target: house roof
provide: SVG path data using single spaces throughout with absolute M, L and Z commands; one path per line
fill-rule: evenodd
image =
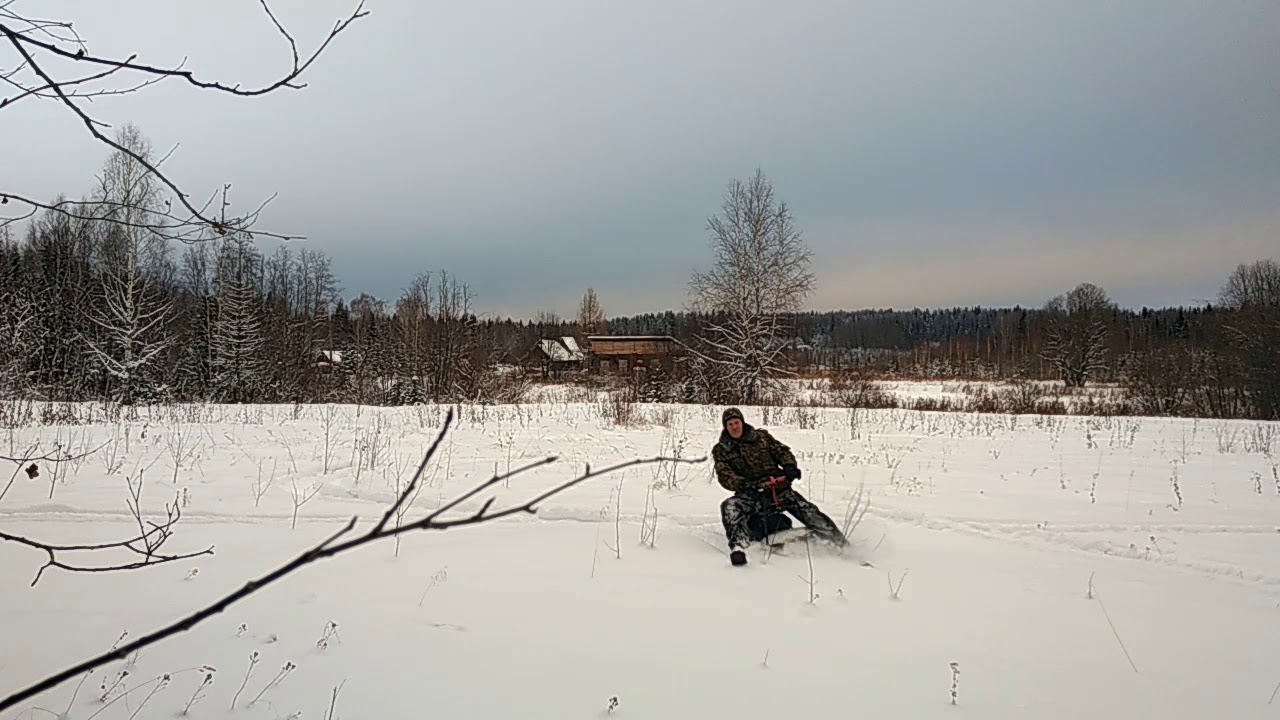
M 675 339 L 669 335 L 594 335 L 587 338 L 589 342 L 602 341 L 672 341 Z
M 544 339 L 540 341 L 538 347 L 547 358 L 554 362 L 569 362 L 580 361 L 584 359 L 584 355 L 572 338 L 561 338 L 560 340 L 552 339 Z

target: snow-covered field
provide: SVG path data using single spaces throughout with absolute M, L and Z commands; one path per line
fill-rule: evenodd
M 811 563 L 800 546 L 736 569 L 727 563 L 717 513 L 723 498 L 709 464 L 642 464 L 581 484 L 525 513 L 484 525 L 406 535 L 310 565 L 178 636 L 0 714 L 0 718 L 175 718 L 203 718 L 706 718 L 710 717 L 1245 718 L 1280 716 L 1280 653 L 1280 431 L 1273 423 L 1050 417 L 771 408 L 767 426 L 797 451 L 805 477 L 798 487 L 840 523 L 861 487 L 872 505 L 854 531 L 856 558 L 814 550 Z M 127 505 L 129 479 L 143 478 L 143 514 L 157 520 L 176 498 L 185 513 L 165 551 L 186 553 L 215 545 L 215 555 L 125 572 L 73 574 L 51 567 L 30 587 L 47 554 L 15 543 L 0 543 L 0 698 L 109 646 L 166 624 L 290 560 L 359 515 L 359 532 L 381 516 L 438 432 L 444 408 L 202 407 L 169 410 L 135 422 L 0 430 L 1 454 L 98 451 L 30 478 L 22 472 L 0 501 L 0 531 L 61 545 L 109 542 L 138 531 Z M 526 500 L 583 470 L 658 455 L 695 459 L 708 453 L 718 434 L 720 408 L 641 407 L 641 426 L 614 427 L 593 403 L 462 408 L 403 522 L 418 518 L 490 476 L 554 454 L 559 461 L 517 476 L 450 514 L 459 518 L 496 495 L 494 510 Z M 129 562 L 131 554 L 59 553 L 65 562 Z M 639 541 L 654 504 L 659 518 L 652 547 Z M 763 425 L 763 411 L 748 409 L 748 420 Z

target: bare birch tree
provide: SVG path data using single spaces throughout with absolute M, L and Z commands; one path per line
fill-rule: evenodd
M 584 336 L 604 333 L 606 328 L 606 318 L 594 288 L 588 288 L 580 301 L 577 317 L 577 323 L 579 330 Z
M 1103 289 L 1091 283 L 1082 283 L 1064 295 L 1056 296 L 1047 303 L 1044 309 L 1047 325 L 1046 341 L 1043 356 L 1057 368 L 1067 387 L 1082 387 L 1106 366 L 1108 330 L 1107 321 L 1116 307 Z
M 127 124 L 116 133 L 115 142 L 127 150 L 114 152 L 108 159 L 101 175 L 99 196 L 106 221 L 102 248 L 102 302 L 89 315 L 97 331 L 84 337 L 95 364 L 111 381 L 113 399 L 125 405 L 137 401 L 156 359 L 171 348 L 172 340 L 166 328 L 173 305 L 153 284 L 150 273 L 166 259 L 164 240 L 152 231 L 153 215 L 161 211 L 160 192 L 154 175 L 146 166 L 153 156 L 150 145 L 135 125 Z
M 433 305 L 431 276 L 426 272 L 421 272 L 415 277 L 396 302 L 395 319 L 401 357 L 399 364 L 402 371 L 410 376 L 424 394 L 431 351 L 429 328 Z
M 711 316 L 699 338 L 706 352 L 700 359 L 718 367 L 705 374 L 724 379 L 722 401 L 758 402 L 769 380 L 784 372 L 787 329 L 785 316 L 798 310 L 815 289 L 816 281 L 810 269 L 811 253 L 805 245 L 787 204 L 776 199 L 772 184 L 759 170 L 747 181 L 733 180 L 725 196 L 720 215 L 711 217 L 707 224 L 714 261 L 708 270 L 695 272 L 691 281 L 694 308 Z
M 432 340 L 430 390 L 435 397 L 451 399 L 467 398 L 472 395 L 475 382 L 475 369 L 471 361 L 474 350 L 474 317 L 471 310 L 472 294 L 468 286 L 442 270 L 437 288 L 436 312 Z

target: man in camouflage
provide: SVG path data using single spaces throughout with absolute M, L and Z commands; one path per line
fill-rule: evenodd
M 723 412 L 721 437 L 712 451 L 717 479 L 722 486 L 734 493 L 721 504 L 721 514 L 730 550 L 730 559 L 735 566 L 746 563 L 745 548 L 772 533 L 792 527 L 784 512 L 791 514 L 817 536 L 841 547 L 849 544 L 835 523 L 816 506 L 791 487 L 792 482 L 802 477 L 791 449 L 763 429 L 745 423 L 742 412 L 735 407 Z

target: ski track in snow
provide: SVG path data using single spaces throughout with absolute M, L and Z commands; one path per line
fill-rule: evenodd
M 1279 535 L 1277 526 L 1240 526 L 1139 523 L 1128 525 L 1114 523 L 1055 525 L 1050 528 L 1027 523 L 1007 523 L 932 517 L 906 512 L 869 511 L 866 518 L 942 532 L 961 532 L 989 540 L 1153 563 L 1158 565 L 1280 589 L 1280 576 L 1248 570 L 1237 565 L 1183 558 L 1174 553 L 1109 539 L 1078 539 L 1073 534 L 1110 533 L 1145 539 L 1153 533 L 1233 535 Z M 81 510 L 62 505 L 36 506 L 17 510 L 0 509 L 0 516 L 14 520 L 43 521 L 87 520 L 118 521 L 133 520 L 128 511 L 99 511 Z M 261 525 L 291 522 L 291 514 L 268 514 L 240 515 L 229 513 L 196 512 L 183 515 L 184 522 L 203 524 L 242 524 Z M 715 516 L 664 517 L 665 523 L 673 524 L 682 532 L 695 534 L 713 547 L 723 550 L 721 525 Z M 546 508 L 531 518 L 512 518 L 506 522 L 600 524 L 600 514 L 565 508 Z M 351 519 L 351 514 L 312 514 L 299 518 L 299 523 L 342 523 Z M 641 515 L 624 513 L 620 520 L 629 525 L 640 523 Z M 377 518 L 377 513 L 363 513 L 365 519 Z M 370 507 L 383 505 L 370 501 Z

